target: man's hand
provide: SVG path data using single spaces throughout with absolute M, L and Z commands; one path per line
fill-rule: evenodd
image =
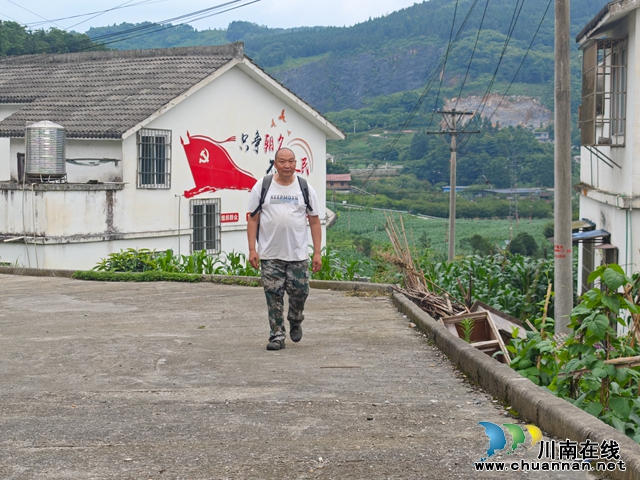
M 253 268 L 260 270 L 260 262 L 259 257 L 257 253 L 258 252 L 254 250 L 250 252 L 249 257 L 249 262 Z
M 312 271 L 315 273 L 321 270 L 322 266 L 322 261 L 321 254 L 319 253 L 314 253 L 312 261 Z

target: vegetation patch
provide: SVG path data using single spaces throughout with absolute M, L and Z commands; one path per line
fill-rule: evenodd
M 581 302 L 571 311 L 570 334 L 565 338 L 553 337 L 554 321 L 546 316 L 546 312 L 534 321 L 534 331 L 527 331 L 527 339 L 513 338 L 508 350 L 514 358 L 511 363 L 512 368 L 525 377 L 624 433 L 640 444 L 640 352 L 639 341 L 640 313 L 639 298 L 640 274 L 635 274 L 630 279 L 618 264 L 600 266 L 587 280 L 599 286 L 588 291 L 581 297 Z M 621 333 L 620 326 L 629 333 Z
M 154 282 L 161 281 L 184 282 L 196 283 L 203 281 L 200 275 L 156 271 L 134 272 L 93 271 L 77 271 L 73 273 L 72 278 L 82 280 L 121 282 Z

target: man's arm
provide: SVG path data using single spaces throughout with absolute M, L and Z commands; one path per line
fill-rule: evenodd
M 260 263 L 259 258 L 256 247 L 257 239 L 256 241 L 259 225 L 260 213 L 258 212 L 255 216 L 251 217 L 251 216 L 248 217 L 247 230 L 248 243 L 249 251 L 249 261 L 253 268 L 260 269 Z
M 319 271 L 322 267 L 321 249 L 322 237 L 322 232 L 320 219 L 318 215 L 313 216 L 309 215 L 308 217 L 312 240 L 314 248 L 314 252 L 312 262 L 312 269 L 314 273 Z

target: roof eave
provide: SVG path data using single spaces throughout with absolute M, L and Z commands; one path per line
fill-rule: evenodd
M 607 27 L 611 27 L 613 23 L 617 22 L 634 10 L 640 7 L 640 0 L 615 0 L 606 4 L 590 22 L 580 31 L 576 37 L 576 42 L 582 47 L 589 43 L 592 37 Z

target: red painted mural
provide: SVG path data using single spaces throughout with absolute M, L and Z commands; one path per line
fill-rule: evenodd
M 241 153 L 243 164 L 257 162 L 264 166 L 266 174 L 271 172 L 276 151 L 285 146 L 293 150 L 298 160 L 296 173 L 308 176 L 313 172 L 313 152 L 307 141 L 299 137 L 292 137 L 292 131 L 284 127 L 287 122 L 285 109 L 282 109 L 277 116 L 270 119 L 270 126 L 267 131 L 256 128 L 254 135 L 242 131 L 237 142 L 235 135 L 222 141 L 217 141 L 203 135 L 191 135 L 187 132 L 187 141 L 181 139 L 195 183 L 195 188 L 185 191 L 184 196 L 188 198 L 208 192 L 227 189 L 244 190 L 250 191 L 255 184 L 257 180 L 252 174 L 238 167 L 222 144 L 229 142 L 236 142 Z
M 183 193 L 186 199 L 207 192 L 212 192 L 225 189 L 245 190 L 250 191 L 257 181 L 250 173 L 238 167 L 232 159 L 227 151 L 221 144 L 228 142 L 235 142 L 236 137 L 231 137 L 223 141 L 217 141 L 202 135 L 190 135 L 187 131 L 187 141 L 181 140 L 194 180 L 196 187 Z

